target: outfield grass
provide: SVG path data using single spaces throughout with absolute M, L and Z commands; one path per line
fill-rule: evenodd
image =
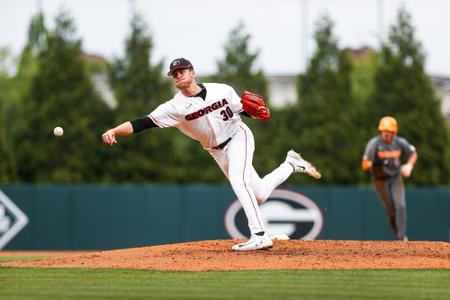
M 4 262 L 21 261 L 26 261 L 40 259 L 52 257 L 54 257 L 54 255 L 33 255 L 27 256 L 20 255 L 16 256 L 0 256 L 0 262 Z
M 260 299 L 430 299 L 450 299 L 450 270 L 307 270 L 285 271 L 232 271 L 186 272 L 106 269 L 52 269 L 30 268 L 0 268 L 0 299 Z

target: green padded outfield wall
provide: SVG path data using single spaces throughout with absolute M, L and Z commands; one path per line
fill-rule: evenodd
M 17 250 L 90 250 L 125 248 L 188 241 L 231 238 L 224 227 L 224 214 L 235 198 L 231 188 L 219 186 L 28 186 L 2 185 L 0 191 L 25 214 L 29 222 L 4 245 L 2 249 Z M 316 203 L 323 215 L 323 226 L 317 239 L 388 240 L 393 240 L 394 236 L 389 227 L 386 216 L 372 187 L 310 187 L 288 186 L 286 189 L 303 194 Z M 450 187 L 442 188 L 407 188 L 408 234 L 410 240 L 429 240 L 448 241 L 450 226 Z M 0 202 L 0 241 L 5 238 L 17 218 L 9 204 Z

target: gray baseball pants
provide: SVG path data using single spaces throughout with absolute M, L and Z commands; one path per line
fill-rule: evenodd
M 399 175 L 385 180 L 375 179 L 374 182 L 375 188 L 379 198 L 388 216 L 389 222 L 396 235 L 397 239 L 402 240 L 406 237 L 406 220 L 407 218 L 406 213 L 405 190 L 402 177 Z

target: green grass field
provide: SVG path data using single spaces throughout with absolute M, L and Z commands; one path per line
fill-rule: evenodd
M 41 259 L 49 257 L 54 257 L 54 255 L 51 256 L 47 255 L 33 255 L 31 256 L 0 256 L 0 263 L 3 262 L 21 261 L 25 261 L 32 260 Z
M 10 268 L 0 267 L 0 299 L 450 299 L 450 270 L 307 270 L 285 271 L 232 271 L 186 272 L 106 269 L 50 269 L 28 268 Z

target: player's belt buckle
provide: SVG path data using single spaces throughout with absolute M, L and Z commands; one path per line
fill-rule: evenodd
M 227 140 L 217 146 L 211 148 L 215 150 L 220 150 L 222 149 L 230 142 L 231 138 L 230 136 Z

